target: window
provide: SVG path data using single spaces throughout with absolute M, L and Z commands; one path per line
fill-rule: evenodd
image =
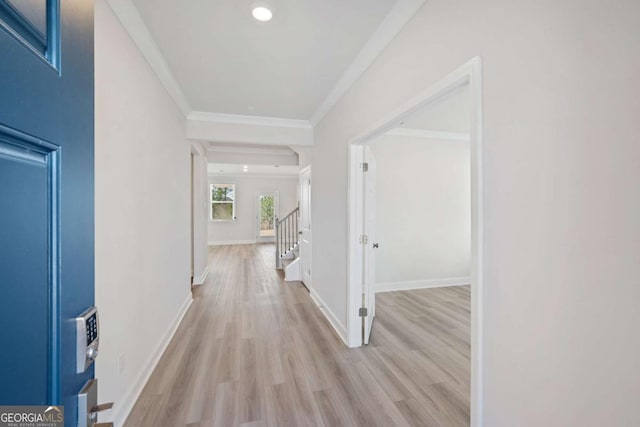
M 218 221 L 229 221 L 235 219 L 235 185 L 231 184 L 211 184 L 210 188 L 211 200 L 211 220 Z

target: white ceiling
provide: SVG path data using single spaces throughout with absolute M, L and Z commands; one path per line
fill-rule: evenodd
M 297 119 L 309 119 L 329 94 L 396 2 L 396 0 L 277 0 L 274 4 L 274 18 L 265 24 L 252 19 L 250 8 L 254 0 L 195 0 L 183 1 L 134 0 L 135 5 L 182 91 L 193 110 L 211 112 Z M 420 2 L 414 2 L 412 7 L 417 9 Z

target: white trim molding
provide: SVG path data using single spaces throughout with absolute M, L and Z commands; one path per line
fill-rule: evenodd
M 209 270 L 207 266 L 204 271 L 199 275 L 198 276 L 194 276 L 193 281 L 193 285 L 200 285 L 204 284 L 209 273 Z
M 340 339 L 347 345 L 347 332 L 344 326 L 333 312 L 329 308 L 316 291 L 312 288 L 309 293 L 311 298 L 321 312 L 327 320 L 337 334 Z
M 328 114 L 342 97 L 369 67 L 380 54 L 424 4 L 425 0 L 398 0 L 367 42 L 364 45 L 328 95 L 321 104 L 317 107 L 310 120 L 311 124 L 315 126 Z
M 257 243 L 255 239 L 251 240 L 240 240 L 218 241 L 210 241 L 208 242 L 208 246 L 214 246 L 235 245 L 240 245 L 255 244 Z M 215 221 L 209 221 L 212 222 L 217 222 Z
M 384 135 L 416 138 L 427 139 L 444 140 L 463 141 L 470 142 L 470 134 L 461 132 L 439 131 L 427 130 L 408 128 L 401 128 L 397 127 L 389 131 Z
M 384 292 L 400 291 L 435 288 L 470 285 L 472 279 L 468 276 L 466 277 L 440 278 L 436 279 L 418 280 L 394 282 L 382 282 L 376 283 L 375 293 Z
M 144 22 L 132 0 L 107 0 L 107 2 L 142 54 L 146 59 L 157 76 L 166 89 L 169 94 L 185 117 L 191 113 L 192 109 L 181 87 L 173 75 L 160 50 Z
M 178 312 L 174 320 L 169 326 L 166 332 L 146 362 L 142 365 L 142 369 L 130 388 L 125 393 L 120 401 L 115 403 L 114 412 L 114 426 L 123 426 L 133 407 L 150 377 L 168 346 L 189 309 L 193 301 L 190 291 L 188 296 L 183 303 Z

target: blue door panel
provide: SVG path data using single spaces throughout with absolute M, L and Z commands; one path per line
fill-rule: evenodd
M 48 22 L 47 39 L 51 39 L 52 28 L 58 28 L 59 57 L 50 63 L 0 26 L 0 229 L 11 223 L 12 232 L 0 232 L 0 257 L 7 261 L 0 260 L 0 330 L 8 329 L 13 340 L 23 340 L 29 349 L 0 348 L 0 405 L 19 400 L 21 405 L 40 404 L 46 393 L 46 404 L 63 404 L 65 408 L 65 425 L 77 425 L 77 393 L 94 374 L 93 367 L 80 374 L 75 373 L 75 333 L 73 319 L 94 304 L 94 161 L 93 0 L 59 0 L 59 22 Z M 20 164 L 2 155 L 2 146 L 6 139 L 30 147 L 43 157 L 46 166 L 38 167 L 28 163 Z M 16 378 L 28 370 L 34 379 L 28 395 L 20 397 L 10 391 L 20 385 Z M 23 321 L 28 318 L 34 329 L 27 329 L 3 312 L 6 306 Z M 46 240 L 47 254 L 43 262 L 41 248 L 43 236 Z M 6 364 L 16 364 L 15 372 L 5 368 Z M 43 208 L 42 190 L 46 195 L 47 206 Z M 33 245 L 25 256 L 24 245 Z M 47 295 L 47 302 L 43 308 L 43 295 Z M 15 240 L 24 240 L 22 244 L 15 244 Z M 55 0 L 48 0 L 50 7 Z M 43 341 L 47 349 L 42 351 Z
M 3 288 L 0 300 L 0 323 L 7 326 L 0 328 L 0 341 L 6 353 L 0 366 L 0 377 L 3 385 L 0 389 L 0 403 L 16 405 L 32 401 L 43 406 L 48 401 L 50 389 L 48 368 L 50 356 L 49 335 L 50 326 L 49 317 L 41 314 L 49 312 L 48 243 L 48 227 L 46 214 L 48 210 L 47 181 L 47 170 L 44 166 L 0 157 L 0 198 L 3 202 L 2 209 L 2 223 L 0 233 L 0 282 Z

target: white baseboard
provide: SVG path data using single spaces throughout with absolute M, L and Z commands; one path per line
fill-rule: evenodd
M 173 322 L 170 324 L 168 329 L 144 365 L 143 368 L 131 386 L 114 408 L 114 427 L 122 427 L 139 397 L 143 389 L 157 365 L 161 357 L 164 353 L 193 301 L 191 293 L 190 293 L 180 308 Z
M 193 285 L 200 285 L 204 284 L 209 272 L 208 267 L 206 267 L 204 271 L 198 276 L 194 276 L 193 283 Z
M 240 240 L 218 241 L 209 241 L 208 244 L 210 246 L 233 245 L 253 244 L 257 243 L 255 239 L 251 240 Z
M 346 329 L 344 326 L 335 315 L 328 307 L 320 297 L 314 289 L 310 289 L 310 294 L 311 298 L 323 314 L 335 331 L 342 341 L 347 345 L 347 336 Z
M 385 282 L 376 284 L 376 293 L 380 292 L 384 292 L 408 290 L 432 288 L 455 286 L 469 285 L 471 281 L 471 277 L 455 277 L 453 278 L 446 278 L 422 280 L 394 282 Z

